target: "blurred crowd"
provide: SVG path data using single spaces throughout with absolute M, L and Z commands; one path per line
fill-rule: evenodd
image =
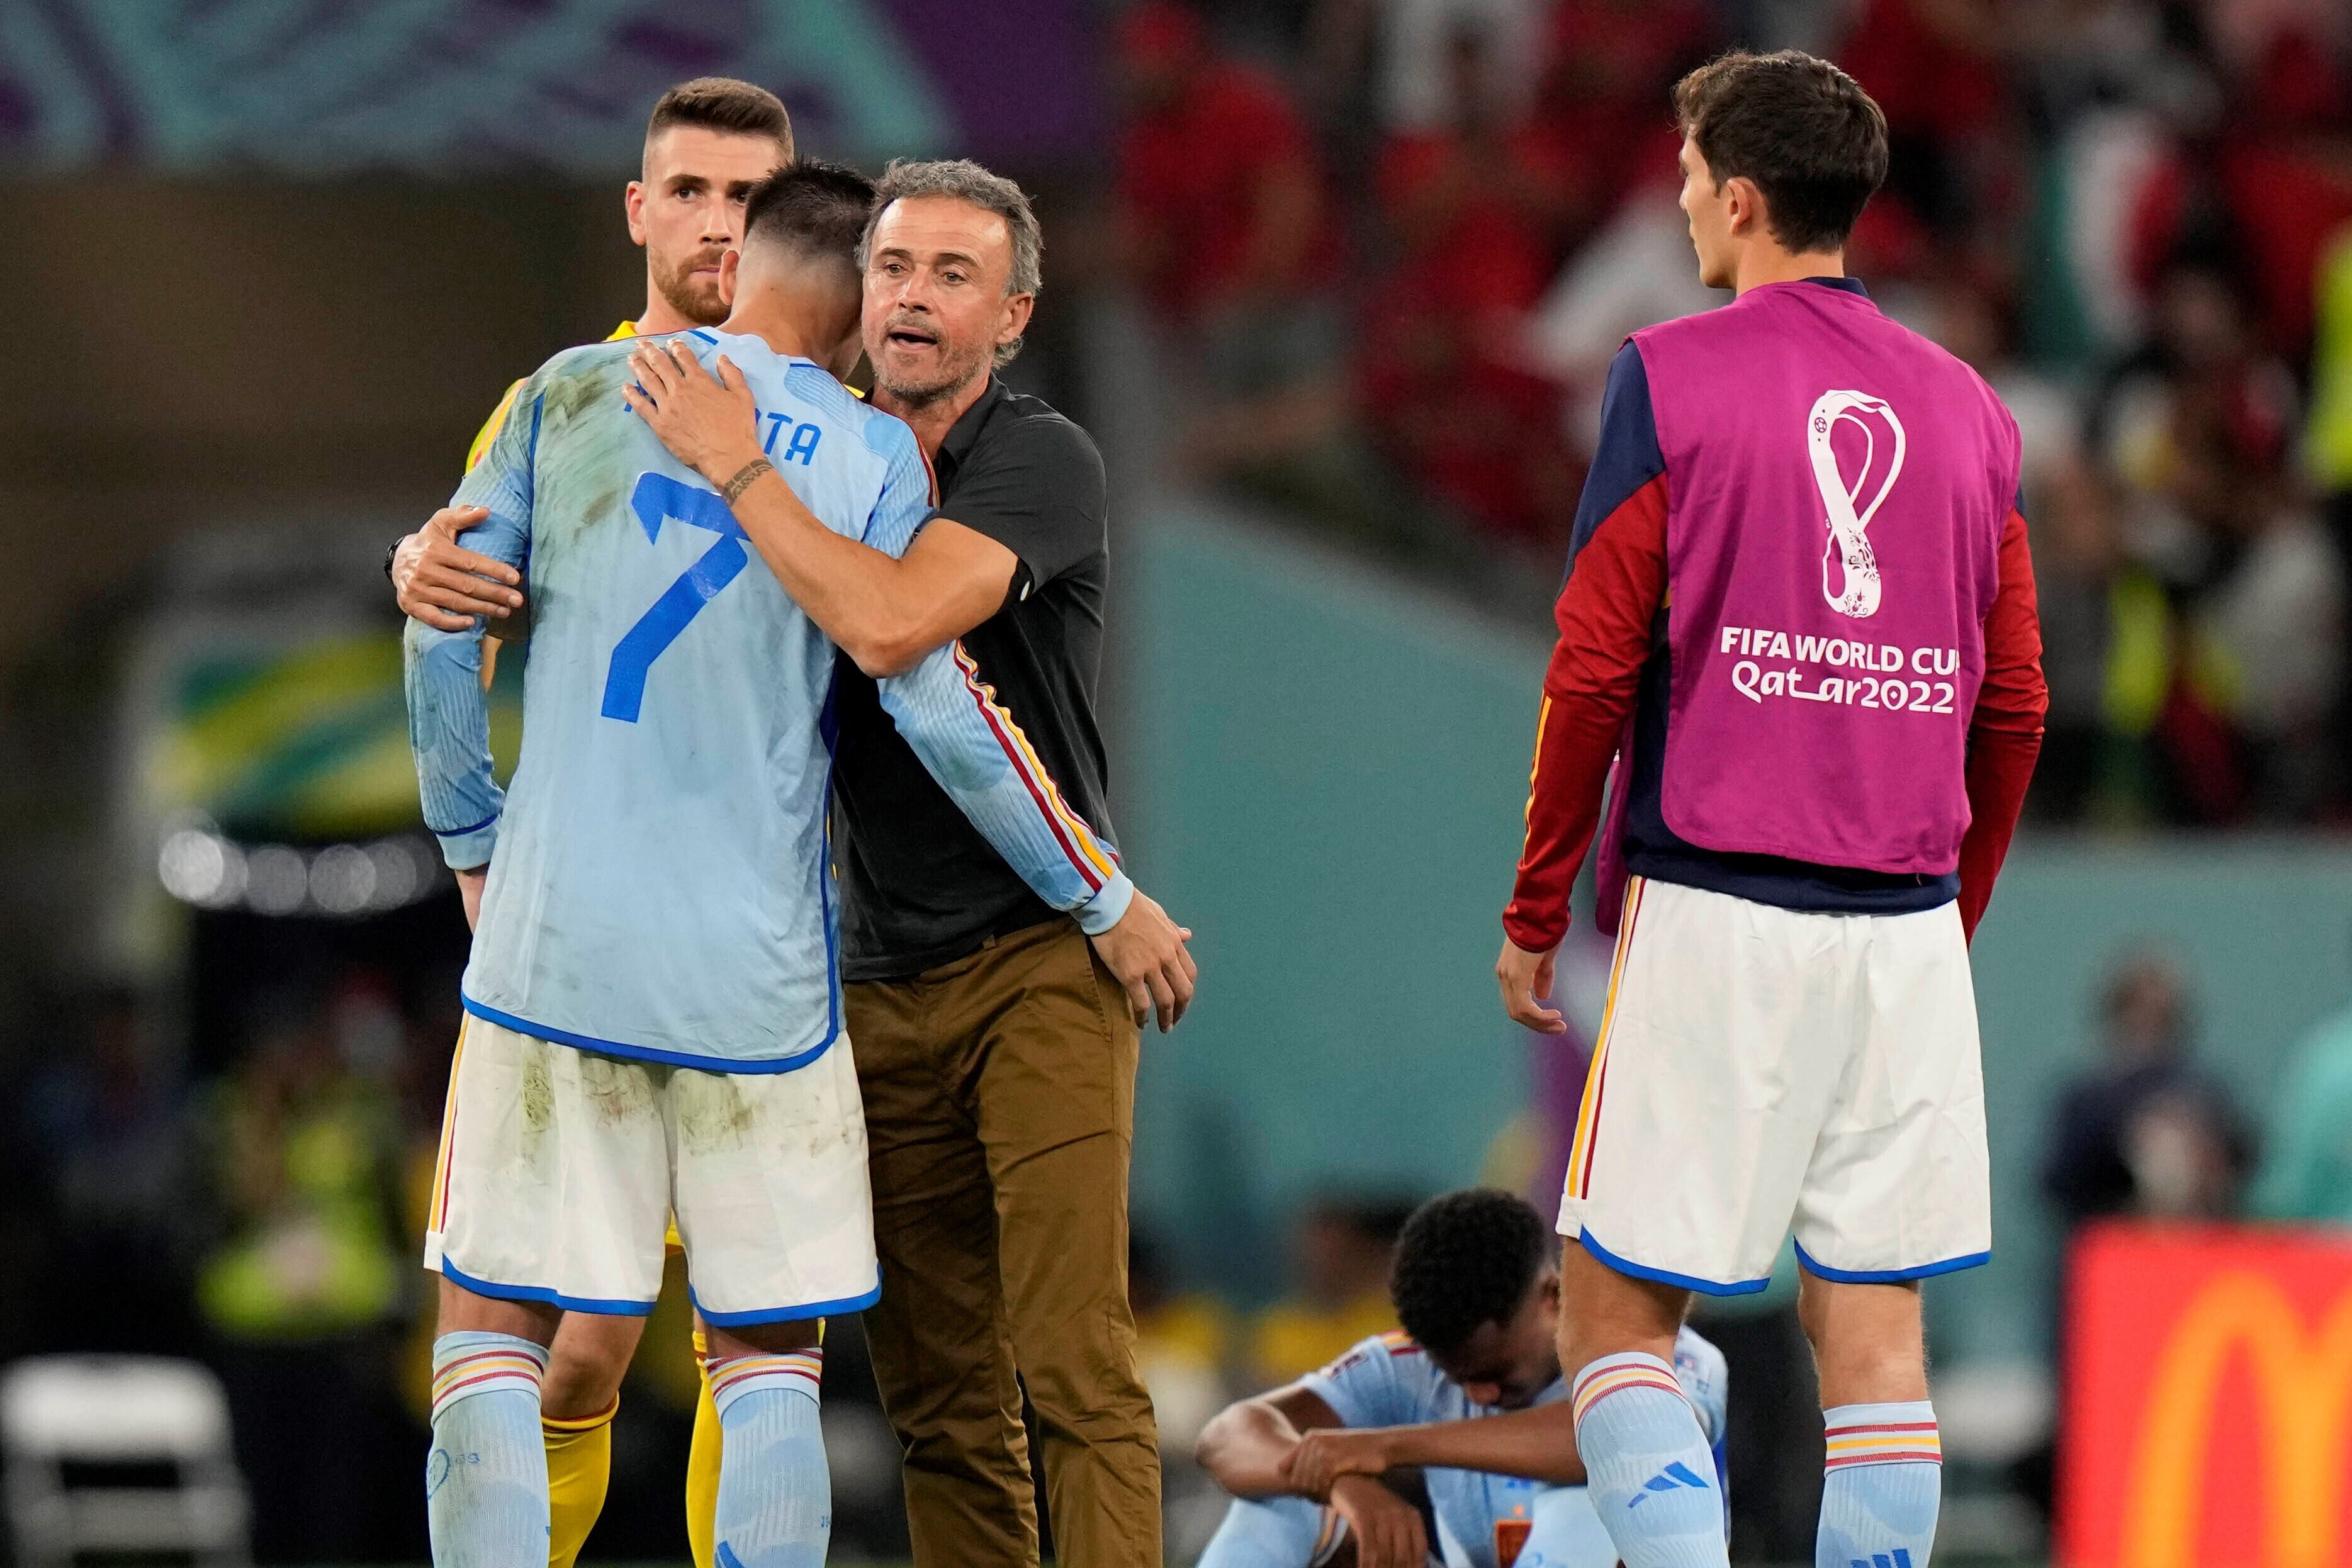
M 1122 106 L 1116 170 L 1117 267 L 1153 320 L 1183 387 L 1168 478 L 1229 486 L 1371 549 L 1498 557 L 1556 581 L 1593 432 L 1604 368 L 1626 332 L 1718 302 L 1696 282 L 1680 212 L 1668 91 L 1680 73 L 1729 46 L 1812 48 L 1851 69 L 1887 112 L 1892 172 L 1854 237 L 1848 263 L 1883 308 L 1979 369 L 2021 424 L 2053 706 L 2032 810 L 2038 820 L 2116 826 L 2342 822 L 2352 816 L 2352 687 L 2346 680 L 2346 559 L 2352 542 L 2352 12 L 2330 0 L 1298 0 L 1273 5 L 1142 0 L 1118 13 L 1112 47 Z

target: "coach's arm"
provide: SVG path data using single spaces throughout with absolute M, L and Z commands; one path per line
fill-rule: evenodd
M 932 518 L 901 557 L 895 559 L 826 528 L 772 469 L 761 469 L 735 495 L 728 489 L 762 459 L 751 394 L 740 371 L 722 355 L 715 380 L 684 344 L 645 346 L 631 360 L 638 381 L 623 394 L 674 454 L 722 492 L 745 532 L 796 603 L 866 674 L 878 678 L 903 674 L 930 651 L 960 638 L 1003 607 L 1020 567 L 1020 559 L 1004 544 L 943 517 Z
M 1320 1396 L 1302 1385 L 1296 1384 L 1229 1406 L 1204 1427 L 1196 1444 L 1195 1459 L 1229 1494 L 1250 1500 L 1295 1494 L 1327 1502 L 1348 1521 L 1357 1542 L 1359 1568 L 1422 1568 L 1429 1548 L 1420 1511 L 1366 1473 L 1345 1473 L 1328 1478 L 1311 1490 L 1296 1484 L 1287 1474 L 1288 1459 L 1306 1436 L 1327 1430 L 1343 1431 L 1339 1416 Z

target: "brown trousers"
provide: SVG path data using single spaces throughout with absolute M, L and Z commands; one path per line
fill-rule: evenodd
M 1128 1190 L 1139 1037 L 1120 988 L 1073 922 L 1059 920 L 993 940 L 979 953 L 907 979 L 846 987 L 849 1030 L 864 1099 L 883 1294 L 864 1321 L 880 1394 L 904 1450 L 904 1485 L 918 1568 L 1017 1568 L 1038 1561 L 1037 1528 L 1017 1371 L 1037 1416 L 1056 1556 L 1072 1568 L 1159 1568 L 1162 1561 L 1158 1441 L 1149 1396 L 1139 1374 L 1128 1288 Z

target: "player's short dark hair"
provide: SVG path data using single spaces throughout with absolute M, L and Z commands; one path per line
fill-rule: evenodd
M 702 77 L 676 85 L 660 97 L 649 118 L 646 136 L 647 141 L 672 126 L 693 126 L 724 133 L 765 136 L 778 142 L 783 162 L 791 162 L 795 149 L 788 110 L 775 94 L 747 81 L 730 78 Z
M 855 170 L 837 163 L 811 160 L 785 165 L 754 186 L 746 201 L 745 242 L 787 244 L 803 257 L 837 260 L 844 268 L 856 272 L 857 249 L 875 195 L 875 183 Z
M 1770 54 L 1731 52 L 1687 74 L 1675 88 L 1674 103 L 1680 129 L 1692 140 L 1717 184 L 1742 176 L 1754 182 L 1765 199 L 1770 232 L 1792 254 L 1841 249 L 1870 197 L 1885 179 L 1889 159 L 1886 121 L 1880 108 L 1853 78 L 1830 62 L 1794 49 Z
M 1459 1350 L 1485 1322 L 1507 1322 L 1518 1312 L 1552 1255 L 1552 1231 L 1531 1205 L 1515 1195 L 1493 1188 L 1468 1188 L 1433 1197 L 1410 1216 L 1399 1239 L 1391 1273 L 1391 1295 L 1401 1326 L 1432 1354 L 1443 1356 Z

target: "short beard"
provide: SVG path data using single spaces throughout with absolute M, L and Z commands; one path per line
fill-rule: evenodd
M 730 312 L 721 298 L 717 276 L 699 283 L 692 276 L 698 265 L 708 262 L 707 254 L 699 251 L 685 256 L 668 274 L 656 273 L 654 281 L 657 291 L 670 307 L 689 320 L 707 328 L 722 324 Z
M 948 401 L 993 367 L 993 352 L 984 346 L 972 359 L 950 364 L 933 380 L 919 383 L 898 382 L 888 379 L 882 361 L 868 350 L 868 359 L 875 366 L 876 384 L 894 401 L 909 411 L 923 411 Z

